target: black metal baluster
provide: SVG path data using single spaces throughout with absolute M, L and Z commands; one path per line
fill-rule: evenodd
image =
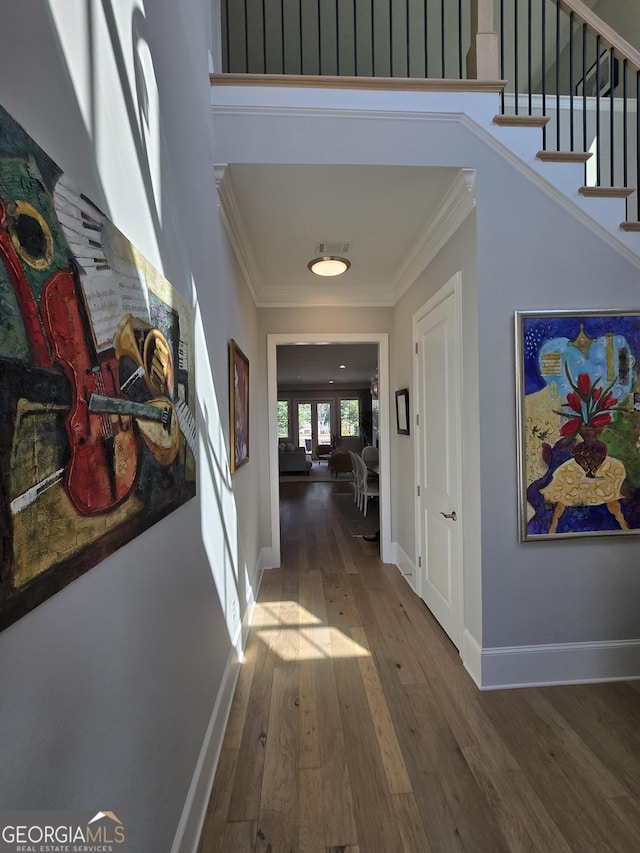
M 303 34 L 302 11 L 302 0 L 299 0 L 299 52 L 300 70 L 300 74 L 304 74 L 303 53 Z
M 583 152 L 587 152 L 588 145 L 587 126 L 587 106 L 586 83 L 587 59 L 587 40 L 588 32 L 587 25 L 583 23 L 582 64 L 582 86 L 583 116 Z
M 616 61 L 613 47 L 610 48 L 610 125 L 610 186 L 615 187 L 614 172 L 615 167 L 614 158 L 615 141 L 614 118 L 614 93 L 616 81 L 615 74 L 615 63 Z
M 570 11 L 569 24 L 570 29 L 569 36 L 569 109 L 570 131 L 570 151 L 573 152 L 575 150 L 574 145 L 574 60 L 574 41 L 573 37 L 574 33 L 574 12 Z
M 429 79 L 428 64 L 428 0 L 424 0 L 424 75 L 425 79 Z
M 317 0 L 317 16 L 318 38 L 318 73 L 322 76 L 322 49 L 321 16 L 320 0 Z
M 336 72 L 339 77 L 340 75 L 340 36 L 339 19 L 339 15 L 338 0 L 335 0 L 335 11 L 336 33 Z
M 394 76 L 393 69 L 393 0 L 389 0 L 389 76 L 392 77 Z
M 372 76 L 376 76 L 375 65 L 375 27 L 374 0 L 371 0 L 371 52 L 372 72 Z
M 464 79 L 463 70 L 463 51 L 462 28 L 462 0 L 458 0 L 458 63 L 459 79 Z
M 542 92 L 542 114 L 545 118 L 547 114 L 546 105 L 546 2 L 543 0 L 541 7 L 541 24 L 542 28 L 541 43 L 541 54 L 542 60 L 541 64 L 542 74 L 541 84 Z M 547 151 L 547 130 L 545 124 L 542 129 L 542 149 Z
M 284 14 L 284 0 L 281 0 L 280 4 L 281 18 L 281 51 L 282 73 L 286 73 L 285 48 L 285 37 Z
M 406 22 L 405 20 L 406 28 L 406 74 L 407 78 L 411 76 L 410 55 L 410 0 L 406 0 L 405 6 Z
M 445 66 L 445 0 L 441 0 L 441 70 L 441 79 L 446 79 Z
M 249 49 L 248 34 L 249 30 L 248 21 L 248 17 L 247 0 L 244 0 L 245 38 L 245 73 L 249 73 Z
M 560 151 L 560 4 L 556 4 L 556 151 Z
M 623 186 L 628 187 L 628 60 L 625 58 L 622 65 L 623 85 Z
M 266 17 L 265 0 L 262 0 L 262 39 L 263 61 L 263 73 L 266 74 L 267 72 L 267 63 L 266 40 Z
M 600 115 L 600 90 L 601 86 L 600 41 L 600 35 L 597 35 L 596 40 L 596 186 L 601 186 L 601 157 L 600 144 L 601 138 Z
M 528 98 L 528 115 L 532 116 L 532 108 L 533 104 L 532 99 L 532 0 L 528 0 L 527 11 L 527 76 Z
M 636 209 L 636 220 L 640 222 L 640 108 L 637 107 L 640 105 L 640 70 L 636 72 L 636 177 L 635 181 Z
M 226 44 L 223 44 L 223 53 L 222 70 L 228 74 L 230 70 L 230 58 L 229 54 L 230 44 L 229 15 L 228 4 L 228 0 L 226 0 L 223 8 L 224 14 L 224 33 L 225 31 Z
M 515 109 L 515 115 L 519 115 L 519 94 L 518 71 L 518 59 L 519 55 L 518 42 L 518 0 L 514 0 L 514 87 Z
M 353 0 L 353 31 L 354 53 L 354 75 L 358 77 L 358 54 L 357 31 L 357 0 Z

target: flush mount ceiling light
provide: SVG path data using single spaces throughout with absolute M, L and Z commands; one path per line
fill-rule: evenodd
M 343 257 L 330 255 L 326 255 L 314 259 L 308 263 L 308 269 L 315 274 L 320 276 L 331 277 L 340 275 L 346 272 L 350 267 L 350 261 Z

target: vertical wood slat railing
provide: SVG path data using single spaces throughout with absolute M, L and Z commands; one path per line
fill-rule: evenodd
M 541 159 L 552 159 L 555 151 L 586 165 L 583 194 L 627 197 L 627 230 L 640 230 L 640 195 L 637 191 L 640 168 L 640 112 L 637 107 L 640 90 L 640 54 L 580 0 L 351 0 L 221 0 L 224 73 L 229 74 L 361 77 L 462 81 L 507 82 L 501 97 L 501 113 L 538 123 L 542 130 Z

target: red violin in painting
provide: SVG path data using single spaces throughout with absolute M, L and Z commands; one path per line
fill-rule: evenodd
M 42 293 L 41 308 L 44 326 L 51 343 L 55 361 L 60 364 L 71 385 L 72 403 L 66 424 L 71 456 L 65 472 L 65 489 L 75 509 L 83 515 L 93 515 L 109 511 L 129 495 L 135 483 L 138 465 L 138 440 L 131 417 L 120 414 L 92 413 L 88 407 L 93 394 L 116 398 L 120 396 L 116 357 L 98 359 L 88 338 L 73 271 L 59 271 L 47 281 Z

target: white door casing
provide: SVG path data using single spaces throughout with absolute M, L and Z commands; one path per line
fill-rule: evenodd
M 418 592 L 457 648 L 461 648 L 463 624 L 462 604 L 463 580 L 461 481 L 461 400 L 459 312 L 461 274 L 457 273 L 414 316 L 414 348 L 416 363 L 414 374 L 414 393 L 417 417 L 415 434 L 416 482 L 416 553 Z
M 326 332 L 322 333 L 267 333 L 268 432 L 269 479 L 271 512 L 271 548 L 265 551 L 263 562 L 265 567 L 275 567 L 280 565 L 281 552 L 280 541 L 279 492 L 277 406 L 277 346 L 301 343 L 377 343 L 378 349 L 379 408 L 380 484 L 379 508 L 380 512 L 380 556 L 383 562 L 393 562 L 393 552 L 391 546 L 390 460 L 389 351 L 389 337 L 387 332 L 358 332 L 346 333 Z

